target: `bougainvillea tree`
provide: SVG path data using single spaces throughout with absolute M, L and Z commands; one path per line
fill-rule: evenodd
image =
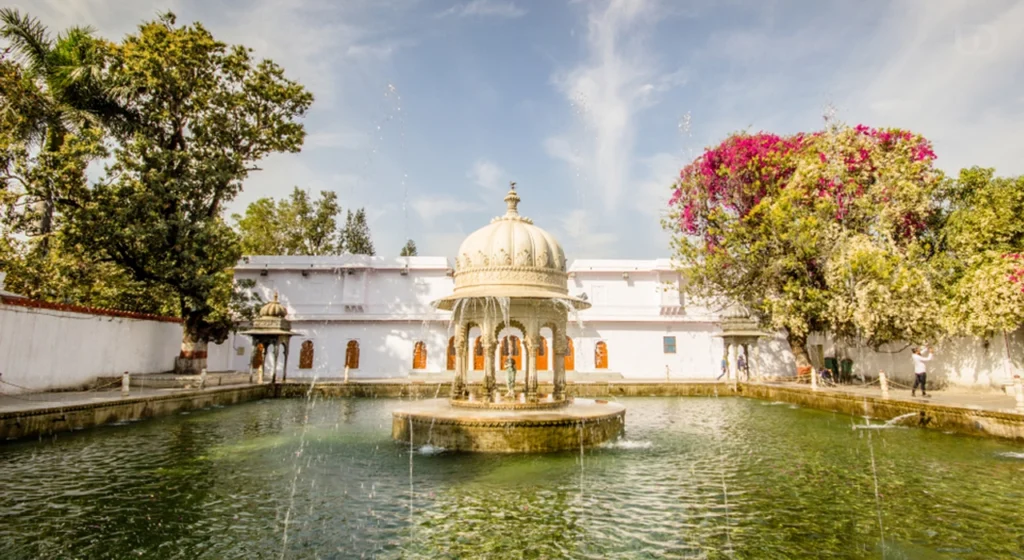
M 937 324 L 937 317 L 902 320 L 901 309 L 928 309 L 935 297 L 927 275 L 917 271 L 910 261 L 928 253 L 923 248 L 941 174 L 933 168 L 934 154 L 927 139 L 904 130 L 830 125 L 823 131 L 786 136 L 738 133 L 709 149 L 682 170 L 669 203 L 670 213 L 664 224 L 673 234 L 673 250 L 682 267 L 685 290 L 698 297 L 725 297 L 750 307 L 768 327 L 786 330 L 798 366 L 809 365 L 805 339 L 810 332 L 828 330 L 841 335 L 857 334 L 874 347 L 893 339 L 926 337 Z
M 948 275 L 952 279 L 948 291 L 949 299 L 945 309 L 945 325 L 950 332 L 985 337 L 1014 331 L 1024 324 L 1024 220 L 1024 177 L 996 178 L 992 169 L 971 168 L 962 170 L 957 180 L 950 183 L 947 199 L 950 212 L 942 231 Z

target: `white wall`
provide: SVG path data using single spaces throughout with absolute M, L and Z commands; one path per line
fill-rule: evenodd
M 181 345 L 181 325 L 176 323 L 129 319 L 0 304 L 0 372 L 4 381 L 34 390 L 74 387 L 92 382 L 97 376 L 118 375 L 126 371 L 133 373 L 161 372 L 171 370 Z M 3 392 L 18 392 L 14 386 L 3 385 Z
M 984 388 L 1000 388 L 1004 385 L 1012 383 L 1012 376 L 1021 372 L 1020 361 L 1024 353 L 1024 330 L 1019 330 L 1004 337 L 1000 335 L 986 340 L 970 337 L 951 339 L 932 346 L 933 358 L 927 365 L 929 380 L 940 384 L 947 383 L 954 386 Z M 902 343 L 888 344 L 876 351 L 866 348 L 839 348 L 831 338 L 817 334 L 809 337 L 808 346 L 821 345 L 824 356 L 847 356 L 854 361 L 854 374 L 872 378 L 877 377 L 878 371 L 883 370 L 893 379 L 906 384 L 912 383 L 914 375 L 910 344 Z
M 93 383 L 97 377 L 119 375 L 126 371 L 130 373 L 158 373 L 171 371 L 181 348 L 182 328 L 179 323 L 114 317 L 102 315 L 0 304 L 0 379 L 10 384 L 0 384 L 0 391 L 11 394 L 22 392 L 74 388 Z M 209 345 L 210 371 L 230 370 L 231 341 L 230 337 L 224 345 Z
M 595 366 L 595 350 L 598 342 L 605 342 L 608 354 L 608 369 L 603 371 L 621 374 L 624 378 L 664 378 L 667 365 L 671 379 L 715 378 L 719 375 L 722 352 L 722 339 L 713 336 L 716 329 L 712 325 L 699 323 L 595 322 L 584 322 L 582 330 L 577 324 L 570 324 L 567 330 L 574 343 L 576 372 L 601 372 Z M 676 337 L 676 353 L 664 353 L 664 336 Z
M 299 377 L 338 378 L 344 375 L 346 349 L 349 340 L 358 341 L 360 352 L 359 369 L 349 370 L 350 379 L 385 378 L 404 377 L 414 373 L 438 373 L 446 370 L 446 352 L 449 336 L 447 322 L 414 322 L 400 321 L 378 322 L 350 322 L 294 322 L 291 330 L 303 333 L 291 339 L 288 363 L 288 378 Z M 245 337 L 238 337 L 237 345 L 244 348 L 244 355 L 233 357 L 233 368 L 239 371 L 248 371 L 252 350 L 250 341 Z M 412 365 L 414 346 L 417 341 L 425 341 L 427 348 L 427 366 L 425 370 L 413 372 Z M 312 369 L 298 369 L 301 345 L 306 340 L 313 341 L 314 357 Z

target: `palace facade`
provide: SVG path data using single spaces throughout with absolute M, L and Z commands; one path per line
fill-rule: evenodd
M 257 293 L 267 301 L 277 292 L 295 331 L 303 334 L 293 339 L 288 364 L 289 377 L 342 377 L 348 365 L 350 378 L 381 378 L 450 372 L 455 368 L 454 334 L 449 312 L 436 309 L 430 304 L 452 294 L 454 266 L 446 257 L 371 257 L 358 255 L 314 257 L 298 256 L 246 256 L 235 268 L 236 279 L 254 279 Z M 723 351 L 716 314 L 705 307 L 686 300 L 678 289 L 679 274 L 668 259 L 649 260 L 575 260 L 567 266 L 569 294 L 587 300 L 592 306 L 570 318 L 565 363 L 566 371 L 612 378 L 711 378 L 720 376 Z M 523 367 L 523 333 L 513 327 L 499 333 L 499 352 Z M 552 370 L 552 342 L 550 329 L 542 329 L 536 369 L 542 374 Z M 473 371 L 482 372 L 484 363 L 479 329 L 469 332 Z M 235 369 L 246 370 L 252 348 L 237 351 Z M 776 359 L 768 352 L 762 359 L 768 366 Z

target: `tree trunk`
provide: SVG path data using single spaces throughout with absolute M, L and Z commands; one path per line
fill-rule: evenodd
M 175 373 L 191 375 L 198 374 L 207 367 L 207 356 L 208 342 L 204 340 L 195 340 L 186 330 L 184 333 L 179 356 L 175 361 Z
M 804 375 L 811 372 L 812 366 L 807 349 L 807 336 L 789 333 L 787 339 L 789 343 L 796 362 L 797 375 Z

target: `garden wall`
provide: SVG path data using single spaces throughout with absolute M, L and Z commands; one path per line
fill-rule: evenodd
M 170 371 L 180 350 L 182 328 L 179 319 L 43 302 L 21 298 L 1 296 L 0 304 L 0 392 L 8 394 L 38 391 L 81 388 L 93 384 L 99 376 L 116 376 L 126 371 L 130 373 L 153 373 Z M 210 368 L 230 363 L 231 348 L 230 344 L 209 347 Z

